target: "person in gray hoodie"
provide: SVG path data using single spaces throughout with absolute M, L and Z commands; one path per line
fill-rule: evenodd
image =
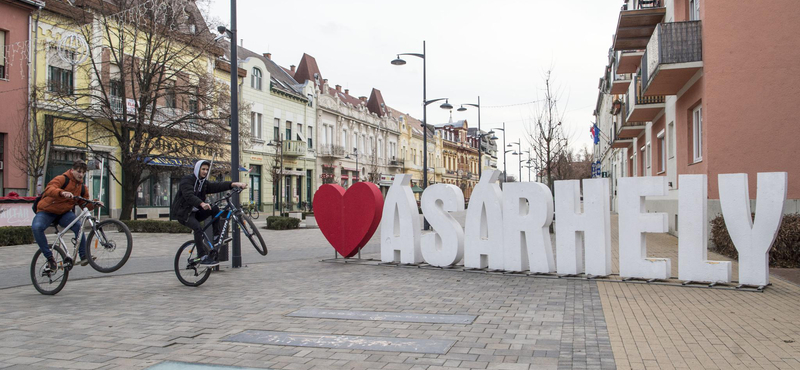
M 220 208 L 206 203 L 206 195 L 226 191 L 236 187 L 245 189 L 248 184 L 241 182 L 231 182 L 227 181 L 217 182 L 206 181 L 211 163 L 206 160 L 198 160 L 195 164 L 193 173 L 181 178 L 179 188 L 171 208 L 171 217 L 180 223 L 192 229 L 199 258 L 201 264 L 208 266 L 217 266 L 216 256 L 209 256 L 209 246 L 204 245 L 202 236 L 203 232 L 201 221 L 218 213 Z M 219 219 L 213 226 L 214 235 L 218 236 L 222 227 Z

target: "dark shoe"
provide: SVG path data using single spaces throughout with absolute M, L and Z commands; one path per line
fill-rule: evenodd
M 220 262 L 218 262 L 212 258 L 207 257 L 209 256 L 204 256 L 201 260 L 199 264 L 200 265 L 206 267 L 211 267 L 218 266 Z
M 89 264 L 89 260 L 84 257 L 82 257 L 79 263 L 80 266 L 85 266 Z M 92 261 L 94 261 L 97 259 L 96 256 L 92 256 Z
M 44 269 L 44 272 L 52 272 L 57 270 L 57 264 L 54 258 L 55 257 L 51 257 L 47 259 L 47 262 Z

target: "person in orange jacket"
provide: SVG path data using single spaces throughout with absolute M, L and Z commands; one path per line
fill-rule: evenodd
M 88 166 L 81 160 L 76 160 L 71 168 L 62 175 L 57 176 L 49 182 L 37 206 L 37 212 L 32 222 L 32 231 L 35 239 L 40 249 L 48 261 L 47 269 L 55 270 L 57 266 L 44 233 L 45 229 L 57 221 L 60 226 L 66 227 L 77 217 L 73 211 L 76 204 L 74 197 L 88 194 L 88 190 L 83 182 Z M 81 260 L 79 264 L 83 266 L 89 264 L 85 254 L 85 237 L 81 231 L 81 223 L 75 223 L 71 228 L 77 239 L 80 232 L 80 242 L 79 253 Z M 93 209 L 92 204 L 87 204 L 88 209 Z M 102 206 L 103 202 L 97 202 Z M 69 182 L 65 185 L 69 178 Z

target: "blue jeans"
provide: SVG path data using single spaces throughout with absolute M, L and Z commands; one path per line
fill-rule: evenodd
M 43 211 L 39 211 L 35 216 L 32 222 L 32 231 L 35 239 L 43 255 L 47 258 L 51 257 L 52 253 L 44 232 L 46 228 L 53 224 L 53 221 L 57 219 L 59 215 Z M 79 221 L 73 225 L 71 229 L 75 234 L 75 238 L 80 233 L 81 237 L 80 241 L 79 254 L 81 259 L 85 259 L 85 237 L 81 231 L 81 225 Z M 71 210 L 60 216 L 59 223 L 60 227 L 65 227 L 77 217 Z

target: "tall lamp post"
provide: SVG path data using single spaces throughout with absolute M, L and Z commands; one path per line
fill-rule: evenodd
M 231 29 L 228 29 L 223 26 L 217 28 L 220 34 L 227 35 L 230 39 L 231 66 L 230 70 L 231 100 L 231 178 L 232 182 L 239 182 L 239 142 L 238 99 L 238 59 L 236 42 L 237 38 L 237 21 L 236 0 L 231 0 Z M 241 267 L 241 245 L 238 224 L 234 223 L 232 229 L 233 238 L 232 241 L 232 268 L 237 268 Z M 237 209 L 239 206 L 239 197 L 233 197 L 232 200 Z
M 357 149 L 358 148 L 354 148 L 353 155 L 355 156 L 356 160 L 356 172 L 358 181 L 356 182 L 360 182 L 360 179 L 361 175 L 358 163 L 358 159 L 359 155 Z M 345 159 L 351 159 L 349 155 L 350 154 L 346 155 Z
M 502 126 L 502 128 L 493 128 L 490 130 L 499 130 L 503 131 L 503 146 L 504 150 L 503 157 L 503 182 L 506 182 L 507 177 L 506 164 L 506 155 L 504 155 L 510 151 L 506 150 L 505 151 L 506 143 L 506 135 L 505 124 L 503 121 Z
M 283 145 L 282 134 L 279 134 L 279 137 L 268 143 L 267 146 L 270 146 L 276 148 L 276 156 L 280 154 L 280 163 L 278 171 L 275 172 L 278 178 L 278 186 L 277 193 L 278 195 L 277 204 L 279 212 L 279 216 L 282 212 L 282 202 L 283 180 L 283 170 L 284 172 L 282 151 Z M 275 212 L 275 205 L 273 205 L 273 217 Z M 273 177 L 273 187 L 276 180 Z
M 521 145 L 520 141 L 516 141 L 518 142 L 513 142 L 508 144 L 507 147 L 512 147 L 513 144 L 516 144 L 518 146 L 518 150 L 513 152 L 512 155 L 514 155 L 519 156 L 518 160 L 519 166 L 519 181 L 522 182 L 522 174 L 521 170 L 522 166 L 522 156 Z
M 448 109 L 452 110 L 453 106 L 449 104 L 446 98 L 427 100 L 426 83 L 426 52 L 425 41 L 423 41 L 423 51 L 421 54 L 417 53 L 403 53 L 397 54 L 397 58 L 391 61 L 391 64 L 401 66 L 406 64 L 406 61 L 400 58 L 401 55 L 408 55 L 418 57 L 423 60 L 423 140 L 423 151 L 424 155 L 423 160 L 423 191 L 427 188 L 428 181 L 427 174 L 427 159 L 428 155 L 427 146 L 427 106 L 432 103 L 443 100 L 446 102 L 439 106 L 443 109 Z M 425 219 L 425 230 L 429 230 L 429 225 Z
M 480 104 L 480 96 L 478 96 L 478 104 L 465 103 L 467 104 L 461 104 L 461 107 L 456 110 L 462 112 L 468 110 L 463 106 L 472 106 L 477 108 L 478 112 L 478 126 L 477 126 L 479 137 L 479 151 L 478 155 L 479 167 L 479 172 L 478 174 L 480 179 L 482 172 L 482 163 L 481 159 L 482 153 L 482 136 L 480 136 L 481 132 L 481 126 L 480 121 L 481 123 Z

